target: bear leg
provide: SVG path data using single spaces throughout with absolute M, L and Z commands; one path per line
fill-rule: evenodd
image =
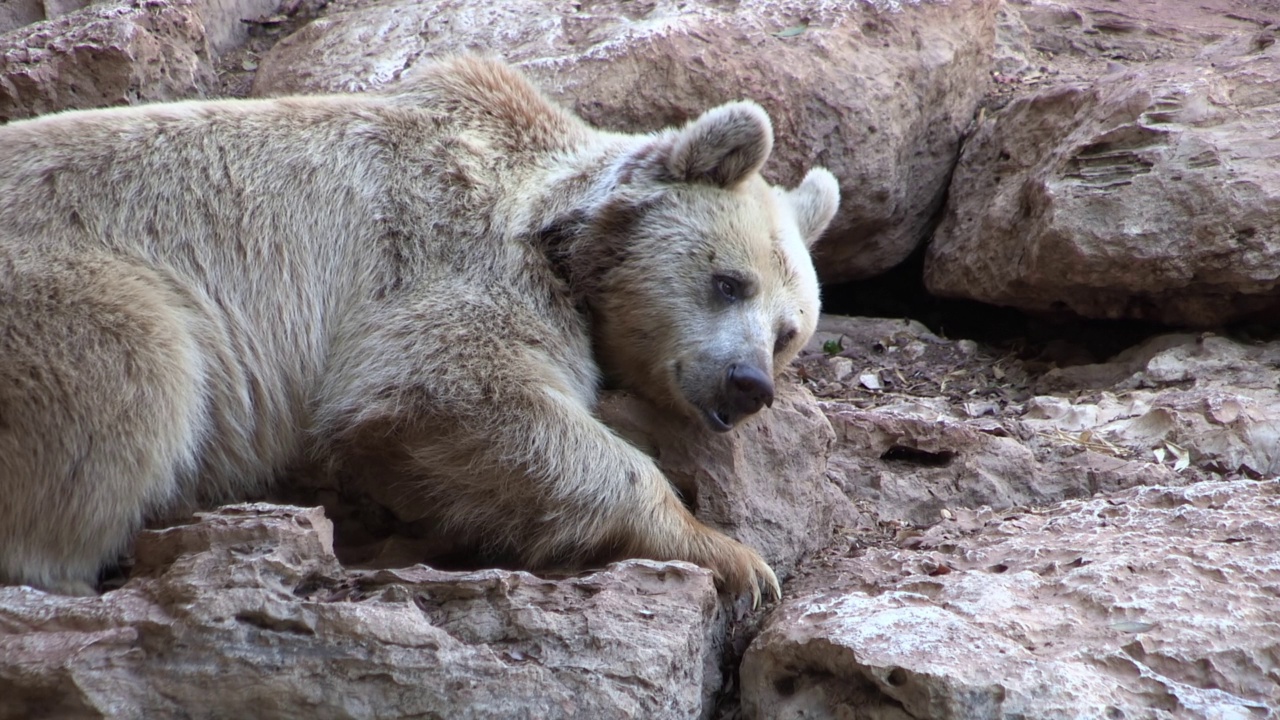
M 565 393 L 552 388 L 511 384 L 501 403 L 503 410 L 472 418 L 456 418 L 433 425 L 435 429 L 408 441 L 422 481 L 412 483 L 455 529 L 489 545 L 515 553 L 526 566 L 534 568 L 631 557 L 690 561 L 713 571 L 718 587 L 735 594 L 749 591 L 758 605 L 762 588 L 774 597 L 781 596 L 776 576 L 756 551 L 699 522 L 686 508 L 653 460 L 601 423 L 588 408 Z
M 0 501 L 0 582 L 29 584 L 55 592 L 92 595 L 101 568 L 125 549 L 147 512 L 168 503 L 177 493 L 180 475 L 194 477 L 195 453 L 200 433 L 202 371 L 199 356 L 175 295 L 157 274 L 141 266 L 108 258 L 16 256 L 0 257 Z

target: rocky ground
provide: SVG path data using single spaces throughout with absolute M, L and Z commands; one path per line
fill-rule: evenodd
M 726 438 L 662 417 L 632 397 L 609 396 L 600 414 L 654 456 L 700 517 L 759 549 L 787 581 L 781 601 L 759 612 L 716 594 L 706 571 L 685 564 L 633 561 L 566 578 L 476 567 L 380 490 L 295 479 L 268 503 L 228 507 L 140 535 L 136 556 L 101 598 L 56 598 L 23 588 L 0 588 L 0 717 L 217 717 L 1220 718 L 1271 718 L 1280 704 L 1280 341 L 1274 341 L 1280 256 L 1276 129 L 1280 3 L 1238 0 L 954 0 L 950 2 L 583 2 L 175 0 L 0 0 L 0 122 L 58 110 L 180 98 L 380 89 L 441 52 L 494 51 L 519 64 L 559 100 L 602 126 L 637 131 L 681 121 L 721 101 L 750 95 L 771 111 L 779 137 L 770 179 L 790 183 L 810 164 L 828 165 L 841 180 L 845 203 L 818 261 L 832 301 L 878 294 L 911 308 L 913 292 L 1015 308 L 1026 338 L 979 331 L 968 341 L 909 320 L 826 316 L 775 407 Z M 989 329 L 1015 311 L 973 306 L 967 328 Z M 911 282 L 849 285 L 898 266 Z M 1125 321 L 1097 337 L 1083 319 Z
M 837 540 L 802 566 L 741 665 L 743 717 L 969 718 L 974 717 L 1267 717 L 1280 700 L 1274 660 L 1280 641 L 1275 524 L 1280 507 L 1280 343 L 1242 342 L 1206 333 L 1157 336 L 1104 363 L 1054 366 L 966 342 L 943 340 L 910 321 L 828 317 L 796 370 L 838 432 L 828 471 L 858 511 L 854 525 L 836 528 Z

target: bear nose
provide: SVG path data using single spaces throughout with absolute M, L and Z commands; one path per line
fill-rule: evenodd
M 732 364 L 728 372 L 728 387 L 730 391 L 730 400 L 734 408 L 745 416 L 759 411 L 765 405 L 771 407 L 774 399 L 774 388 L 771 378 L 761 370 L 753 366 Z

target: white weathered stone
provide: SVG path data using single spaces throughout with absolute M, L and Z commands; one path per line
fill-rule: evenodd
M 710 707 L 703 697 L 718 686 L 717 601 L 710 572 L 687 564 L 629 560 L 599 572 L 556 581 L 501 569 L 453 574 L 419 566 L 399 570 L 345 571 L 332 556 L 332 527 L 319 510 L 257 504 L 232 506 L 200 516 L 196 523 L 141 534 L 133 576 L 122 588 L 91 599 L 54 596 L 23 587 L 0 587 L 0 718 L 58 717 L 161 718 L 296 718 L 387 717 L 512 718 L 591 717 L 697 718 Z
M 1000 517 L 986 513 L 943 522 L 918 539 L 918 550 L 871 550 L 859 557 L 834 560 L 795 586 L 747 652 L 741 670 L 745 716 L 771 720 L 837 718 L 949 719 L 990 718 L 1263 718 L 1280 700 L 1273 662 L 1280 650 L 1280 559 L 1280 482 L 1206 482 L 1182 488 L 1139 488 L 1096 500 L 1069 502 L 1047 512 Z
M 1033 428 L 1088 432 L 1150 461 L 1165 462 L 1154 454 L 1159 451 L 1173 466 L 1183 450 L 1190 452 L 1189 464 L 1224 473 L 1256 478 L 1280 476 L 1280 362 L 1280 341 L 1250 346 L 1218 336 L 1169 335 L 1153 338 L 1105 364 L 1051 370 L 1043 384 L 1060 390 L 1109 388 L 1087 399 L 1045 396 L 1032 399 L 1023 420 Z

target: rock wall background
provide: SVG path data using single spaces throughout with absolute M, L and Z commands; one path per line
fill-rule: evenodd
M 751 96 L 769 109 L 779 135 L 770 179 L 791 184 L 813 163 L 829 166 L 841 180 L 845 203 L 817 258 L 830 298 L 913 257 L 929 293 L 1022 310 L 1037 336 L 994 345 L 954 338 L 912 320 L 826 316 L 775 407 L 727 438 L 682 425 L 621 394 L 606 398 L 601 417 L 656 457 L 700 517 L 760 549 L 787 582 L 782 602 L 758 612 L 715 594 L 707 572 L 685 564 L 632 561 L 569 577 L 470 567 L 409 514 L 391 512 L 376 490 L 296 477 L 266 503 L 230 506 L 143 533 L 125 571 L 100 598 L 60 598 L 17 587 L 0 588 L 0 717 L 196 717 L 1093 718 L 1267 718 L 1280 703 L 1280 342 L 1275 336 L 1280 272 L 1279 1 L 950 0 L 537 2 L 314 0 L 0 0 L 0 123 L 59 110 L 188 98 L 389 88 L 434 55 L 460 51 L 495 52 L 520 65 L 561 102 L 601 126 L 641 131 L 683 121 L 722 101 Z M 1158 322 L 1160 333 L 1113 325 L 1105 343 L 1052 338 L 1062 318 Z

